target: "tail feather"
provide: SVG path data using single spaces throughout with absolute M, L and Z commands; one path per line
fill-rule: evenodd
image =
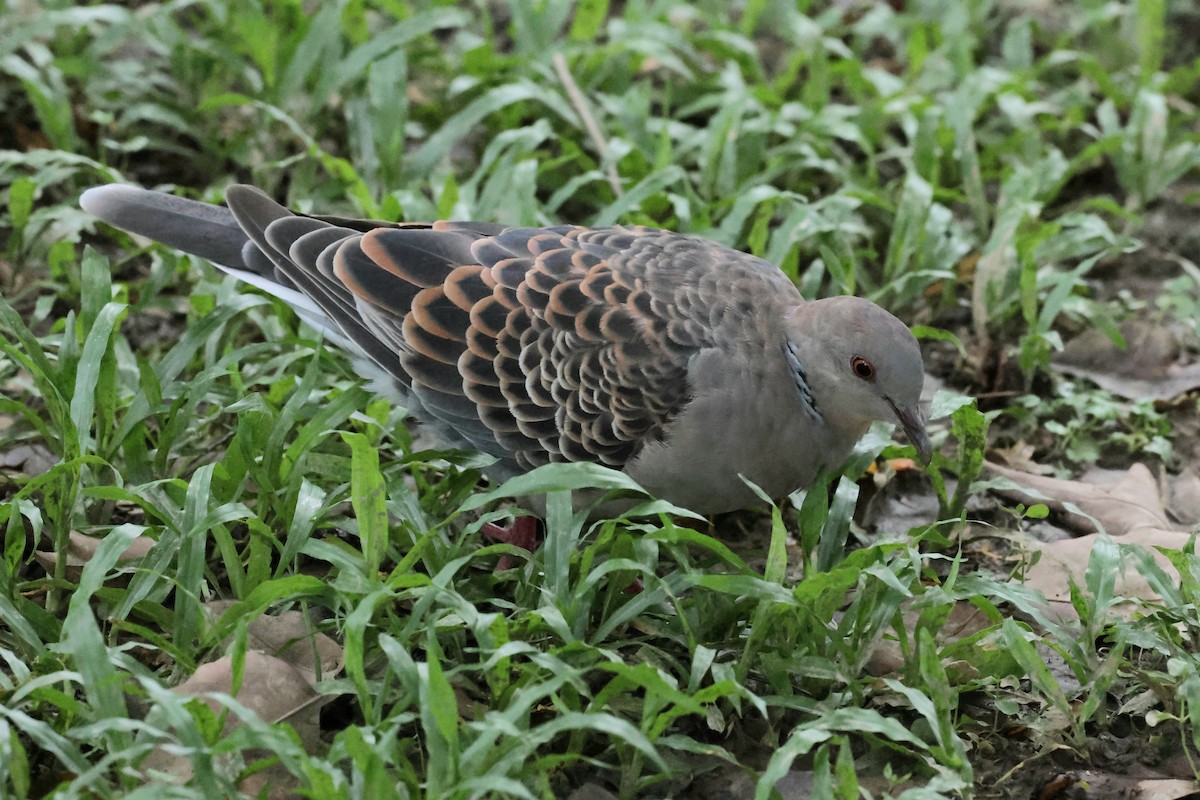
M 84 210 L 114 226 L 155 240 L 226 267 L 243 270 L 247 268 L 242 256 L 242 249 L 248 239 L 231 212 L 226 208 L 125 185 L 111 184 L 85 190 L 79 201 Z
M 210 261 L 227 273 L 280 299 L 289 305 L 312 327 L 336 338 L 340 346 L 346 339 L 318 305 L 291 282 L 278 275 L 274 265 L 247 235 L 232 212 L 227 208 L 126 185 L 110 184 L 86 190 L 80 198 L 80 205 L 85 211 L 114 226 L 159 242 Z

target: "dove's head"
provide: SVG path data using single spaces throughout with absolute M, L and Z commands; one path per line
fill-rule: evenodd
M 811 388 L 817 408 L 828 424 L 862 425 L 873 419 L 900 424 L 923 463 L 928 463 L 933 450 L 919 406 L 924 374 L 922 356 L 915 337 L 900 320 L 871 301 L 855 297 L 841 296 L 806 303 L 798 307 L 788 319 L 788 332 L 792 366 L 801 370 L 799 378 Z

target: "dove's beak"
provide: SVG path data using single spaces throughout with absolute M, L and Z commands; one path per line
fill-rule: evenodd
M 916 450 L 921 464 L 928 465 L 931 459 L 933 448 L 925 427 L 925 422 L 917 406 L 908 407 L 891 404 L 896 416 L 908 439 Z

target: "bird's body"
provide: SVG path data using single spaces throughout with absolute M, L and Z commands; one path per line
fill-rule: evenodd
M 438 429 L 446 444 L 480 450 L 498 459 L 493 475 L 502 478 L 553 461 L 593 461 L 623 470 L 657 496 L 706 514 L 739 508 L 755 499 L 742 476 L 776 497 L 809 484 L 820 468 L 838 466 L 874 418 L 900 422 L 923 456 L 930 448 L 917 407 L 923 376 L 921 355 L 911 334 L 896 318 L 869 301 L 845 296 L 806 303 L 788 278 L 768 262 L 700 238 L 647 228 L 510 228 L 484 223 L 402 224 L 295 215 L 252 187 L 231 186 L 227 209 L 114 184 L 91 190 L 80 200 L 87 211 L 112 224 L 200 256 L 288 302 L 305 319 L 349 352 L 364 375 Z

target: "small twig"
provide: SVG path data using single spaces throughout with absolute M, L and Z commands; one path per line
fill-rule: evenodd
M 608 161 L 608 149 L 602 132 L 595 118 L 590 111 L 585 97 L 569 71 L 566 61 L 561 53 L 555 53 L 552 58 L 554 69 L 565 89 L 570 102 L 581 119 L 587 132 L 593 143 L 602 162 Z M 615 164 L 610 162 L 606 166 L 607 178 L 615 194 L 619 197 L 623 192 Z
M 1046 756 L 1061 750 L 1072 752 L 1072 748 L 1064 744 L 1057 744 L 1024 760 L 1012 768 L 993 783 L 991 789 L 997 788 L 1009 780 L 1017 773 L 1033 763 Z

